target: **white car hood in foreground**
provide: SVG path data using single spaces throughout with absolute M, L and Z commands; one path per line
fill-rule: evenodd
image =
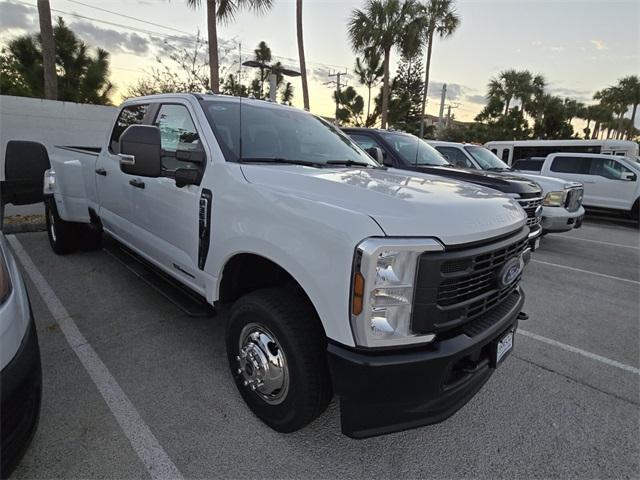
M 296 197 L 327 204 L 372 217 L 388 236 L 421 237 L 437 237 L 447 246 L 477 241 L 509 233 L 525 225 L 526 215 L 517 203 L 496 191 L 466 183 L 449 180 L 425 174 L 407 175 L 404 171 L 360 168 L 317 168 L 292 165 L 242 165 L 242 171 L 249 182 L 281 192 L 289 197 Z

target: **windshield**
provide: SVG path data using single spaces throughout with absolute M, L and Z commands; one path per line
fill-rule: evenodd
M 472 156 L 483 170 L 509 170 L 509 166 L 501 160 L 489 150 L 483 147 L 475 146 L 465 146 L 465 148 Z
M 385 140 L 395 151 L 405 163 L 413 165 L 421 165 L 444 166 L 450 164 L 438 151 L 422 140 L 412 135 L 386 132 L 379 133 Z
M 239 99 L 230 98 L 223 100 L 208 100 L 202 103 L 206 115 L 227 160 L 245 162 L 271 161 L 275 163 L 299 163 L 317 166 L 362 165 L 368 167 L 381 167 L 372 158 L 338 129 L 327 122 L 309 113 L 289 107 L 281 107 L 265 102 L 243 101 L 241 115 Z

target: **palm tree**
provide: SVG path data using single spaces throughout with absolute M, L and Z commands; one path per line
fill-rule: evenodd
M 264 94 L 264 83 L 267 78 L 268 72 L 268 65 L 272 59 L 272 55 L 271 50 L 268 46 L 265 41 L 261 41 L 258 46 L 254 51 L 254 60 L 261 64 L 260 69 L 260 94 L 259 98 L 263 98 Z
M 306 62 L 304 49 L 303 36 L 303 29 L 302 12 L 303 0 L 296 0 L 296 15 L 297 37 L 299 60 L 301 77 L 304 109 L 308 111 L 310 110 L 308 85 L 307 80 Z
M 638 105 L 640 104 L 640 78 L 635 75 L 626 77 L 619 80 L 619 85 L 623 92 L 628 104 L 632 105 L 631 124 L 635 129 L 635 119 Z
M 454 33 L 460 24 L 461 20 L 455 11 L 454 0 L 428 0 L 428 3 L 422 7 L 422 19 L 427 22 L 427 27 L 424 31 L 423 41 L 427 44 L 427 54 L 421 116 L 420 137 L 424 137 L 424 119 L 425 115 L 432 53 L 433 47 L 433 41 L 436 34 L 442 39 L 446 38 Z
M 370 116 L 371 90 L 379 81 L 383 74 L 383 66 L 381 62 L 381 57 L 380 52 L 371 47 L 364 50 L 363 59 L 357 58 L 356 61 L 355 72 L 358 77 L 359 82 L 367 87 L 368 91 L 367 108 L 366 120 L 367 122 Z
M 50 5 L 49 0 L 37 0 L 37 6 L 39 19 L 43 69 L 44 81 L 44 98 L 54 100 L 58 99 L 57 78 L 55 63 L 55 44 L 51 19 Z
M 383 65 L 383 86 L 382 90 L 381 127 L 386 129 L 387 123 L 389 100 L 390 55 L 393 48 L 400 48 L 407 33 L 407 25 L 417 17 L 417 5 L 415 0 L 367 0 L 364 10 L 354 9 L 348 23 L 348 32 L 354 50 L 359 53 L 364 51 L 368 48 L 373 48 L 383 53 L 384 58 Z
M 271 8 L 273 4 L 273 0 L 206 0 L 207 16 L 207 24 L 209 48 L 210 85 L 211 89 L 214 93 L 219 93 L 220 82 L 219 79 L 219 62 L 218 49 L 217 26 L 217 21 L 229 22 L 233 19 L 238 10 L 246 7 L 258 13 L 263 13 Z M 192 8 L 198 8 L 201 4 L 201 0 L 186 0 L 188 6 Z
M 291 83 L 287 82 L 281 93 L 281 103 L 289 106 L 292 104 L 293 96 L 294 96 L 293 87 Z

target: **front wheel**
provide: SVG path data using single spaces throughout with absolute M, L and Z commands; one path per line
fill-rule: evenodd
M 252 292 L 240 298 L 232 308 L 226 336 L 226 344 L 229 363 L 235 382 L 243 398 L 253 413 L 273 429 L 280 432 L 293 432 L 305 426 L 321 414 L 326 408 L 332 395 L 326 356 L 326 341 L 315 312 L 307 299 L 279 288 L 270 288 Z
M 79 245 L 78 233 L 77 225 L 72 222 L 68 222 L 60 218 L 54 199 L 50 198 L 45 201 L 46 226 L 50 245 L 56 254 L 67 254 L 76 251 Z

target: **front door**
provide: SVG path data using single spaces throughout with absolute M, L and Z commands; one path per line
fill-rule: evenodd
M 638 179 L 634 173 L 620 162 L 615 159 L 615 156 L 610 158 L 592 158 L 590 174 L 595 183 L 589 184 L 589 189 L 590 201 L 596 202 L 604 207 L 623 210 L 630 210 L 635 200 L 634 195 L 636 191 Z M 585 189 L 585 201 L 586 199 L 586 187 Z
M 200 162 L 185 161 L 178 158 L 188 158 L 190 152 L 204 152 L 200 135 L 186 104 L 161 104 L 152 123 L 161 130 L 162 177 L 144 179 L 145 188 L 134 191 L 134 215 L 138 224 L 142 227 L 141 236 L 136 242 L 142 245 L 141 249 L 168 272 L 190 286 L 197 291 L 204 294 L 204 285 L 201 242 L 207 239 L 202 239 L 201 220 L 205 221 L 208 228 L 210 205 L 210 192 L 204 191 L 200 185 L 189 185 L 178 187 L 175 180 L 175 174 L 178 169 L 199 169 L 201 179 L 207 160 Z

